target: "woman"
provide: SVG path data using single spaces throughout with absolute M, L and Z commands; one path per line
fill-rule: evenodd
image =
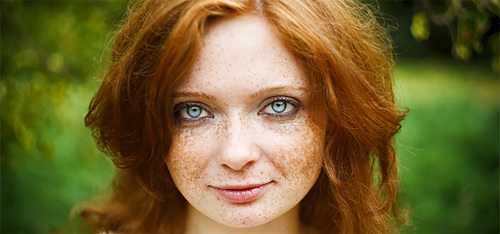
M 118 169 L 114 181 L 114 192 L 108 203 L 98 211 L 84 211 L 82 215 L 98 214 L 95 224 L 97 230 L 124 232 L 267 232 L 385 232 L 394 230 L 392 219 L 400 219 L 396 199 L 398 191 L 397 162 L 392 144 L 404 114 L 394 103 L 390 72 L 392 64 L 389 42 L 385 33 L 377 24 L 372 13 L 363 6 L 350 1 L 312 0 L 229 0 L 169 1 L 146 1 L 130 18 L 116 39 L 112 52 L 110 69 L 93 99 L 85 120 L 102 150 L 110 155 Z

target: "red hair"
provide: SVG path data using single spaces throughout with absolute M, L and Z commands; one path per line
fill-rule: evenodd
M 304 66 L 313 88 L 312 97 L 320 103 L 328 117 L 323 168 L 319 179 L 301 203 L 301 222 L 323 232 L 386 232 L 393 229 L 392 218 L 400 219 L 396 198 L 399 190 L 398 169 L 393 143 L 405 113 L 395 103 L 391 79 L 392 59 L 390 43 L 387 33 L 380 27 L 371 11 L 365 6 L 350 1 L 308 0 L 276 0 L 272 1 L 228 0 L 171 1 L 153 0 L 139 5 L 138 10 L 134 12 L 116 39 L 112 52 L 110 68 L 99 89 L 92 100 L 85 120 L 100 148 L 110 156 L 118 169 L 114 181 L 114 192 L 108 203 L 100 210 L 95 228 L 123 232 L 179 232 L 183 230 L 183 213 L 186 202 L 173 183 L 164 161 L 170 147 L 173 116 L 171 97 L 173 90 L 193 63 L 201 45 L 205 29 L 213 19 L 252 12 L 256 12 L 266 18 L 286 46 Z M 87 209 L 83 214 L 97 213 Z

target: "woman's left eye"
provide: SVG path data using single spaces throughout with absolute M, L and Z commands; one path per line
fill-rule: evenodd
M 259 110 L 259 115 L 270 116 L 268 117 L 279 118 L 283 118 L 291 116 L 295 114 L 300 107 L 300 104 L 296 99 L 288 97 L 275 97 L 268 101 L 266 106 L 260 111 Z

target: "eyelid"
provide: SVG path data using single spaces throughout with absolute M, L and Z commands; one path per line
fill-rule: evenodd
M 174 108 L 174 115 L 177 121 L 187 124 L 196 124 L 207 119 L 211 119 L 214 117 L 212 111 L 212 109 L 206 105 L 202 103 L 189 101 L 187 102 L 183 102 L 175 105 Z M 197 106 L 203 109 L 204 111 L 208 112 L 209 116 L 192 118 L 186 118 L 180 117 L 179 118 L 178 113 L 189 106 Z
M 302 104 L 295 98 L 287 96 L 274 96 L 269 98 L 268 98 L 260 103 L 259 105 L 259 109 L 262 109 L 266 107 L 275 101 L 284 101 L 291 104 L 297 108 L 302 106 Z
M 198 102 L 189 101 L 187 102 L 183 102 L 179 103 L 174 106 L 174 113 L 176 113 L 181 110 L 189 106 L 199 106 L 210 113 L 211 115 L 213 111 L 209 106 L 208 106 L 202 103 Z
M 259 105 L 260 107 L 260 111 L 259 109 L 258 115 L 273 119 L 281 119 L 291 117 L 295 115 L 299 110 L 302 106 L 302 105 L 297 99 L 287 96 L 277 96 L 266 99 Z M 264 110 L 275 101 L 283 101 L 293 106 L 295 108 L 290 111 L 281 113 L 264 113 Z

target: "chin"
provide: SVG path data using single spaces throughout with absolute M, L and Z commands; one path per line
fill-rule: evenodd
M 229 227 L 236 228 L 250 228 L 259 226 L 267 223 L 270 219 L 265 217 L 227 217 L 230 219 L 224 220 L 217 220 L 217 222 L 221 223 Z
M 271 211 L 263 210 L 241 209 L 244 207 L 240 207 L 240 209 L 236 209 L 228 212 L 223 212 L 212 218 L 216 221 L 226 226 L 236 228 L 247 228 L 256 227 L 267 223 L 275 218 L 270 216 Z M 249 208 L 248 206 L 244 208 Z

